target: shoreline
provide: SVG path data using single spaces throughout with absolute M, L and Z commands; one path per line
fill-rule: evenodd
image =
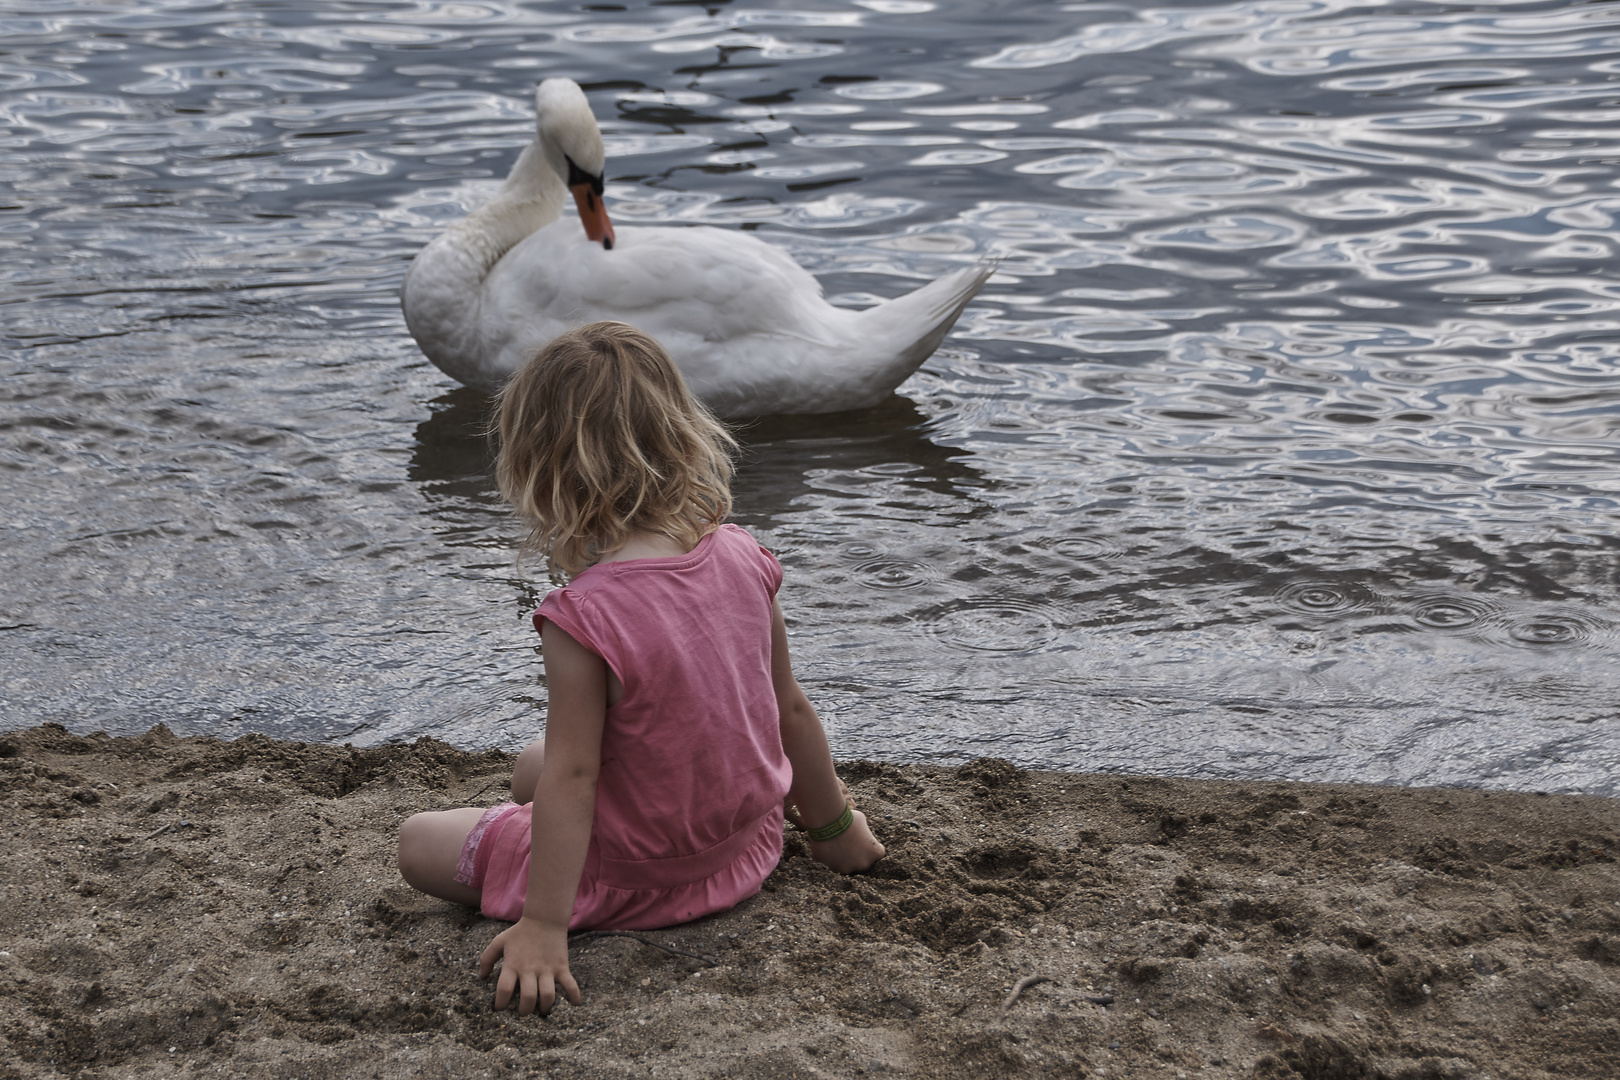
M 410 812 L 500 801 L 513 754 L 463 752 L 433 740 L 365 749 L 242 738 L 176 737 L 160 726 L 139 737 L 77 736 L 52 725 L 0 734 L 0 785 L 13 835 L 0 928 L 0 1078 L 189 1076 L 216 1071 L 257 1076 L 525 1075 L 710 1077 L 977 1076 L 1528 1078 L 1620 1075 L 1620 801 L 1601 796 L 1028 772 L 991 758 L 951 768 L 847 762 L 839 767 L 890 853 L 871 874 L 842 879 L 809 860 L 794 835 L 764 892 L 727 913 L 642 936 L 714 961 L 678 957 L 625 937 L 575 938 L 571 964 L 586 1000 L 543 1019 L 493 1013 L 475 958 L 501 925 L 404 887 L 393 867 L 393 836 Z

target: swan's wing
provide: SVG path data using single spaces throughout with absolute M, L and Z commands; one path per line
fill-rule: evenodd
M 717 343 L 770 332 L 819 334 L 818 321 L 827 309 L 818 281 L 783 252 L 745 233 L 702 227 L 624 227 L 612 252 L 586 240 L 576 220 L 567 217 L 533 234 L 506 254 L 490 275 L 484 292 L 485 319 L 492 324 L 513 320 L 529 326 L 538 315 L 568 327 L 596 319 L 620 319 L 656 335 L 675 333 Z

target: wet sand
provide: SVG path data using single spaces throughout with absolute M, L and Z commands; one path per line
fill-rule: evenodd
M 1332 785 L 1215 782 L 1024 772 L 992 759 L 952 769 L 848 763 L 840 769 L 891 852 L 871 875 L 841 879 L 808 859 L 796 838 L 763 893 L 728 913 L 643 937 L 708 959 L 681 958 L 630 938 L 576 939 L 572 963 L 586 1000 L 544 1019 L 491 1012 L 491 988 L 477 979 L 476 956 L 501 925 L 403 887 L 393 866 L 393 836 L 411 812 L 499 801 L 509 776 L 510 755 L 464 753 L 436 741 L 364 750 L 268 740 L 178 739 L 160 726 L 139 739 L 83 738 L 52 725 L 0 736 L 0 789 L 12 835 L 0 917 L 0 1078 L 177 1076 L 324 1077 L 959 1077 L 1570 1078 L 1620 1076 L 1620 804 L 1611 799 Z

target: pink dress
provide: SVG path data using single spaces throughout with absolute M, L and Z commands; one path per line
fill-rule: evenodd
M 599 564 L 548 595 L 533 618 L 537 629 L 548 619 L 606 662 L 623 685 L 623 695 L 606 713 L 591 839 L 570 924 L 571 928 L 654 929 L 725 910 L 755 893 L 781 858 L 783 805 L 792 771 L 783 751 L 771 667 L 771 605 L 783 574 L 777 561 L 736 525 L 725 525 L 707 535 L 688 555 Z M 514 921 L 521 915 L 530 858 L 530 808 L 507 804 L 487 812 L 463 850 L 463 879 L 482 889 L 482 912 L 489 917 Z

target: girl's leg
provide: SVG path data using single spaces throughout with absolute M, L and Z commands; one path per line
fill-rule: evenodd
M 416 814 L 406 821 L 401 830 L 397 865 L 407 883 L 422 892 L 455 902 L 477 907 L 481 901 L 480 891 L 455 880 L 460 858 L 466 839 L 484 812 L 480 807 Z M 524 749 L 515 762 L 511 788 L 513 801 L 522 804 L 532 802 L 544 759 L 544 742 L 541 738 Z
M 511 786 L 511 800 L 521 805 L 532 802 L 539 779 L 544 758 L 545 743 L 543 738 L 532 743 L 522 751 L 514 764 L 514 771 Z
M 408 819 L 401 828 L 398 856 L 398 866 L 406 882 L 417 890 L 440 898 L 475 907 L 480 906 L 481 891 L 455 880 L 462 849 L 468 836 L 484 812 L 482 807 L 465 807 L 447 811 L 419 813 Z

